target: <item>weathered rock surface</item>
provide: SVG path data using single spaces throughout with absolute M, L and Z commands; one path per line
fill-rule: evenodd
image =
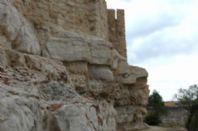
M 1 0 L 0 5 L 0 34 L 3 34 L 7 41 L 10 41 L 11 45 L 10 46 L 14 47 L 16 50 L 21 51 L 27 53 L 36 54 L 40 54 L 40 46 L 32 25 L 20 14 L 14 6 L 12 6 L 10 2 L 6 0 Z
M 73 33 L 65 32 L 63 32 L 63 33 L 50 38 L 49 39 L 46 45 L 47 54 L 43 55 L 49 56 L 52 58 L 57 59 L 63 61 L 73 62 L 76 61 L 86 61 L 92 64 L 111 65 L 112 60 L 112 47 L 111 43 L 95 37 L 89 36 L 84 36 Z
M 104 0 L 91 1 L 89 0 L 50 0 L 1 0 L 0 3 L 0 131 L 130 131 L 134 129 L 140 129 L 145 127 L 143 120 L 146 113 L 146 106 L 149 92 L 147 82 L 148 73 L 145 69 L 127 64 L 124 28 L 124 13 L 121 9 L 117 13 L 117 18 L 112 14 L 112 9 L 109 16 Z

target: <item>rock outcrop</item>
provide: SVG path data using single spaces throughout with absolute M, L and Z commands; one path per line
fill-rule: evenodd
M 127 65 L 124 18 L 124 10 L 118 10 L 115 17 L 115 10 L 107 10 L 105 0 L 4 0 L 0 0 L 0 131 L 131 131 L 134 129 L 144 128 L 143 118 L 146 113 L 145 105 L 147 104 L 148 92 L 147 78 L 148 74 L 144 68 Z

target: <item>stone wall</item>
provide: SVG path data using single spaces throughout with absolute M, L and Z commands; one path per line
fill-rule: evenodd
M 107 29 L 108 29 L 107 24 L 107 17 L 106 4 L 105 0 L 55 0 L 51 1 L 45 0 L 38 0 L 34 1 L 30 0 L 14 0 L 15 4 L 18 10 L 28 19 L 29 19 L 37 29 L 45 29 L 49 27 L 53 29 L 54 28 L 60 28 L 66 30 L 66 31 L 79 32 L 91 35 L 93 35 L 106 39 L 108 38 Z
M 167 126 L 172 126 L 185 127 L 186 125 L 186 124 L 188 117 L 189 113 L 185 108 L 179 107 L 167 107 L 168 113 L 168 114 L 162 117 L 162 125 Z
M 29 21 L 32 21 L 32 23 L 37 29 L 39 36 L 43 35 L 43 30 L 50 30 L 51 33 L 56 32 L 57 29 L 69 31 L 74 32 L 83 33 L 103 38 L 110 41 L 110 42 L 114 43 L 114 46 L 118 51 L 121 55 L 126 57 L 126 50 L 125 29 L 124 10 L 118 9 L 119 10 L 106 9 L 106 2 L 103 0 L 75 0 L 77 1 L 69 0 L 60 0 L 56 1 L 56 0 L 49 2 L 47 0 L 33 1 L 26 0 L 24 1 L 20 0 L 16 0 L 15 3 L 17 9 L 23 13 Z M 46 39 L 45 37 L 41 39 Z

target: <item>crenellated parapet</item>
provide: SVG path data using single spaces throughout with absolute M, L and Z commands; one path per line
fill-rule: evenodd
M 109 41 L 113 43 L 113 46 L 117 49 L 120 54 L 126 58 L 127 58 L 126 44 L 125 31 L 125 20 L 124 16 L 125 18 L 124 10 L 120 9 L 116 10 L 112 9 L 108 9 L 108 26 L 109 30 L 108 31 L 109 37 Z

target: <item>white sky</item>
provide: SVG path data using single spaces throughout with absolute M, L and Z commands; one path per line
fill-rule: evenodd
M 193 84 L 198 84 L 198 0 L 106 0 L 107 2 L 108 8 L 118 8 L 125 9 L 126 29 L 127 40 L 128 60 L 130 64 L 141 66 L 147 69 L 149 73 L 149 83 L 151 92 L 155 89 L 162 95 L 164 100 L 172 100 L 174 95 L 179 88 L 186 88 Z

